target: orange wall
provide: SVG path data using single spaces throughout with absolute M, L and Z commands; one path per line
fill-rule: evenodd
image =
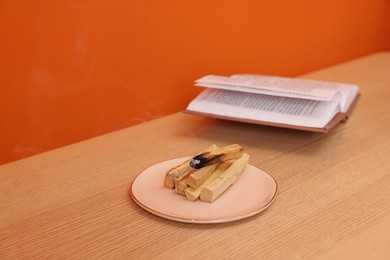
M 390 0 L 358 1 L 354 0 L 300 1 L 233 0 L 200 0 L 194 1 L 172 0 L 64 0 L 60 1 L 44 0 L 2 0 L 0 4 L 0 84 L 1 88 L 0 117 L 0 164 L 14 160 L 175 112 L 183 109 L 186 105 L 201 89 L 193 87 L 193 80 L 207 74 L 258 73 L 275 75 L 294 76 L 377 51 L 390 50 Z

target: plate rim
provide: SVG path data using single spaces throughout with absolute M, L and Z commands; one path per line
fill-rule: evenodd
M 133 180 L 130 185 L 129 194 L 133 201 L 140 207 L 144 210 L 150 213 L 159 217 L 167 219 L 173 221 L 185 223 L 204 224 L 223 223 L 235 221 L 251 217 L 267 209 L 271 205 L 275 198 L 278 192 L 278 184 L 275 178 L 267 172 L 255 166 L 248 163 L 248 165 L 257 169 L 261 171 L 270 177 L 275 185 L 275 189 L 272 196 L 266 204 L 262 207 L 231 217 L 223 218 L 225 217 L 217 218 L 190 218 L 172 215 L 156 210 L 145 205 L 137 199 L 133 192 L 133 187 L 136 180 L 141 175 L 147 170 L 152 167 L 156 165 L 180 159 L 184 160 L 192 157 L 186 156 L 188 157 L 181 157 L 169 159 L 164 161 L 158 162 L 146 168 L 139 173 Z

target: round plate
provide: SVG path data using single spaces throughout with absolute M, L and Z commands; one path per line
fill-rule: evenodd
M 182 195 L 177 194 L 174 189 L 170 189 L 164 186 L 164 178 L 167 171 L 172 168 L 182 163 L 191 157 L 185 157 L 162 162 L 149 167 L 136 177 L 131 186 L 130 193 L 133 200 L 142 208 L 151 213 L 164 218 L 176 221 L 191 223 L 219 223 L 232 221 L 252 216 L 266 209 L 271 203 L 275 197 L 277 189 L 277 184 L 273 177 L 272 177 L 265 172 L 253 166 L 248 164 L 237 181 L 212 203 L 204 202 L 199 200 L 193 201 L 189 201 Z

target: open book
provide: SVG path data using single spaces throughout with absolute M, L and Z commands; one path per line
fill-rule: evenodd
M 196 86 L 207 87 L 187 107 L 186 112 L 212 117 L 237 121 L 319 132 L 327 132 L 341 121 L 345 121 L 350 113 L 359 94 L 358 86 L 350 84 L 339 83 L 282 77 L 277 77 L 243 74 L 228 77 L 209 75 L 196 80 Z

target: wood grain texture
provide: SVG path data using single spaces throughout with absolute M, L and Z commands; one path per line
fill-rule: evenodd
M 390 112 L 390 53 L 378 53 L 303 76 L 307 78 L 355 83 L 360 86 L 362 96 L 348 122 L 340 125 L 327 134 L 312 133 L 203 118 L 179 113 L 1 166 L 0 171 L 0 259 L 36 258 L 151 259 L 195 258 L 254 259 L 296 259 L 300 258 L 321 259 L 388 259 L 390 255 Z M 142 170 L 155 163 L 178 157 L 189 156 L 214 143 L 221 146 L 239 142 L 251 156 L 250 163 L 270 173 L 278 181 L 279 189 L 275 202 L 265 212 L 247 219 L 229 223 L 197 225 L 173 222 L 152 215 L 140 208 L 129 198 L 128 193 L 132 181 Z

